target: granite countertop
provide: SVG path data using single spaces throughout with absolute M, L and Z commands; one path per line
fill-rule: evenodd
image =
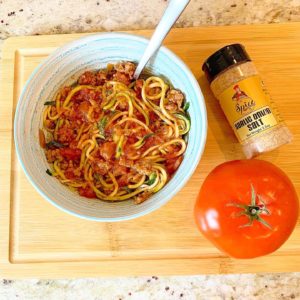
M 134 29 L 147 29 L 154 28 L 161 16 L 167 4 L 166 0 L 133 0 L 127 1 L 121 0 L 7 0 L 0 0 L 0 43 L 5 39 L 11 36 L 22 35 L 49 34 L 104 31 Z M 201 0 L 192 0 L 176 24 L 177 27 L 182 27 L 208 25 L 220 25 L 300 21 L 300 0 L 217 0 L 213 1 Z
M 232 275 L 164 277 L 146 277 L 62 280 L 20 280 L 0 279 L 0 300 L 27 299 L 62 299 L 69 300 L 131 299 L 135 300 L 146 299 L 262 299 L 300 299 L 300 273 L 287 273 L 283 274 L 274 274 Z M 167 4 L 164 0 L 67 0 L 0 0 L 0 50 L 3 40 L 11 36 L 103 31 L 117 30 L 154 28 Z M 300 21 L 300 0 L 217 0 L 213 1 L 201 0 L 192 0 L 188 7 L 175 25 L 179 27 L 210 25 L 220 25 Z
M 300 274 L 293 274 L 245 275 L 185 276 L 161 277 L 154 276 L 146 277 L 108 278 L 97 278 L 70 280 L 40 280 L 36 279 L 28 280 L 19 280 L 13 281 L 5 279 L 0 282 L 0 300 L 54 300 L 212 300 L 255 300 L 259 299 L 266 300 L 277 300 L 300 299 Z

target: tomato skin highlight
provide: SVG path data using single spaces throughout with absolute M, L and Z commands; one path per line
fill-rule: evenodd
M 254 160 L 239 160 L 227 162 L 218 166 L 208 175 L 203 184 L 198 195 L 194 211 L 196 223 L 202 234 L 207 238 L 218 248 L 230 256 L 237 258 L 253 258 L 271 253 L 278 249 L 288 238 L 292 232 L 297 222 L 299 211 L 299 204 L 297 195 L 294 186 L 286 174 L 273 164 L 265 161 L 252 159 Z M 271 214 L 269 215 L 263 213 L 259 216 L 268 223 L 272 227 L 271 229 L 258 221 L 254 220 L 251 226 L 245 226 L 249 221 L 249 217 L 245 215 L 236 216 L 243 211 L 241 207 L 232 206 L 232 204 L 250 205 L 251 199 L 251 185 L 255 188 L 256 194 L 260 196 Z M 258 197 L 257 203 L 261 205 Z

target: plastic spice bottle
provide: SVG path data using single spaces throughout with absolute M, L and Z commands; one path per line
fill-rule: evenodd
M 280 117 L 254 65 L 242 44 L 233 44 L 224 47 L 213 54 L 204 62 L 202 69 L 210 82 L 210 86 L 213 93 L 218 100 L 237 138 L 242 145 L 246 157 L 250 158 L 264 152 L 272 150 L 291 141 L 292 135 Z

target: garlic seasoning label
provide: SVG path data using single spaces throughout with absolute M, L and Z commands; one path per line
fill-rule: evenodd
M 252 137 L 260 134 L 277 125 L 278 125 L 278 121 L 273 113 L 269 95 L 265 92 L 262 81 L 258 75 L 256 75 L 240 81 L 231 86 L 221 93 L 218 97 L 221 106 L 238 139 L 242 143 Z

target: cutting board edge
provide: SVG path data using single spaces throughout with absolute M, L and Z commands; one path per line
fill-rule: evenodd
M 13 278 L 15 277 L 30 277 L 39 276 L 43 278 L 49 278 L 47 274 L 40 274 L 41 270 L 39 268 L 43 268 L 49 265 L 54 267 L 49 269 L 53 271 L 51 277 L 60 278 L 66 277 L 56 273 L 63 267 L 67 267 L 66 273 L 68 277 L 84 277 L 93 276 L 92 274 L 99 276 L 104 276 L 111 275 L 115 276 L 124 275 L 152 275 L 147 272 L 145 274 L 145 268 L 133 270 L 134 273 L 128 272 L 130 273 L 122 273 L 123 271 L 117 274 L 109 273 L 112 269 L 108 268 L 105 272 L 97 273 L 97 270 L 104 268 L 106 264 L 98 263 L 96 265 L 94 261 L 92 264 L 86 263 L 59 263 L 41 264 L 37 263 L 27 264 L 26 269 L 23 264 L 11 264 L 6 256 L 4 260 L 2 255 L 1 260 L 3 263 L 3 275 Z M 262 272 L 256 262 L 238 263 L 241 261 L 229 262 L 231 260 L 226 258 L 223 263 L 218 261 L 218 267 L 214 266 L 208 269 L 203 270 L 200 266 L 212 263 L 212 258 L 206 259 L 201 259 L 203 258 L 196 260 L 188 259 L 189 263 L 185 266 L 191 265 L 188 271 L 187 268 L 180 269 L 176 274 L 180 275 L 199 274 L 199 269 L 201 273 L 228 273 L 235 269 L 238 270 L 245 268 L 248 272 Z M 280 265 L 282 268 L 286 266 L 288 262 L 291 271 L 300 271 L 300 260 L 298 256 L 289 256 L 290 260 L 286 261 L 286 256 L 281 256 Z M 278 256 L 271 256 L 267 259 L 271 265 L 269 272 L 281 272 L 280 268 L 278 269 Z M 74 275 L 78 267 L 86 264 L 86 268 L 89 269 L 94 265 L 96 270 L 86 270 L 82 272 L 87 272 L 86 275 L 79 273 Z M 155 262 L 152 262 L 158 270 L 162 266 L 167 267 L 171 260 L 159 260 L 159 263 Z M 22 37 L 13 37 L 7 40 L 8 42 L 3 45 L 3 50 L 11 43 L 15 45 L 15 41 L 22 42 Z M 5 67 L 3 67 L 9 58 L 5 55 L 4 51 L 1 76 L 4 71 Z M 160 274 L 169 275 L 174 275 L 173 271 L 172 271 L 160 270 Z M 24 274 L 24 270 L 28 271 L 32 270 L 32 273 L 28 276 Z M 179 259 L 175 269 L 178 267 L 182 267 L 182 263 Z M 198 268 L 195 274 L 193 266 L 197 266 Z M 71 34 L 74 36 L 82 36 L 82 34 Z M 152 32 L 147 30 L 141 30 L 140 32 Z M 130 260 L 124 260 L 124 262 L 133 262 Z M 244 26 L 249 26 L 247 25 L 237 25 L 237 27 Z M 32 38 L 37 38 L 40 36 L 32 36 Z M 52 35 L 49 37 L 55 37 L 58 35 Z M 21 47 L 17 47 L 16 46 L 15 51 Z M 15 52 L 11 58 L 14 59 Z M 275 261 L 277 266 L 275 268 L 274 266 Z M 257 27 L 262 25 L 253 25 Z M 72 36 L 67 33 L 66 36 Z M 83 34 L 88 36 L 89 33 Z M 229 267 L 233 269 L 228 270 Z M 2 245 L 0 249 L 3 249 Z M 183 273 L 179 272 L 183 271 Z
M 75 36 L 76 37 L 82 37 L 95 34 L 99 34 L 107 32 L 122 32 L 131 33 L 144 36 L 145 35 L 150 36 L 154 29 L 138 29 L 136 30 L 127 30 L 105 31 L 96 31 L 77 33 L 64 33 L 60 34 L 38 35 L 17 36 L 13 36 L 8 38 L 4 40 L 2 47 L 2 59 L 11 58 L 11 51 L 5 51 L 9 48 L 17 49 L 22 48 L 29 48 L 22 45 L 24 39 L 26 39 L 32 43 L 39 43 L 42 41 L 48 41 L 48 42 L 57 37 L 63 37 L 67 38 L 62 42 L 65 43 L 69 40 L 73 40 Z M 293 36 L 295 34 L 299 35 L 299 22 L 286 22 L 282 23 L 272 23 L 268 24 L 264 23 L 254 24 L 239 24 L 218 26 L 214 25 L 210 25 L 191 27 L 184 27 L 186 28 L 177 27 L 173 28 L 169 34 L 170 35 L 178 31 L 200 30 L 204 30 L 213 32 L 217 28 L 224 27 L 228 31 L 232 32 L 236 32 L 240 29 L 251 28 L 260 28 L 264 29 L 265 26 L 276 28 L 281 28 L 285 27 L 286 30 L 285 35 L 288 31 L 288 33 Z M 257 31 L 254 35 L 260 35 Z M 166 39 L 167 41 L 169 37 L 167 35 Z M 22 47 L 18 47 L 21 43 Z M 264 35 L 263 31 L 260 33 Z
M 229 258 L 201 259 L 147 260 L 130 260 L 97 262 L 71 263 L 42 263 L 20 264 L 14 264 L 2 263 L 0 274 L 1 278 L 45 278 L 74 278 L 111 276 L 115 277 L 120 276 L 147 276 L 158 275 L 162 276 L 175 275 L 219 274 L 244 273 L 280 273 L 288 267 L 289 272 L 300 272 L 300 257 L 298 256 L 281 256 L 272 255 L 270 256 L 248 260 L 238 260 Z M 268 271 L 264 266 L 268 264 Z

